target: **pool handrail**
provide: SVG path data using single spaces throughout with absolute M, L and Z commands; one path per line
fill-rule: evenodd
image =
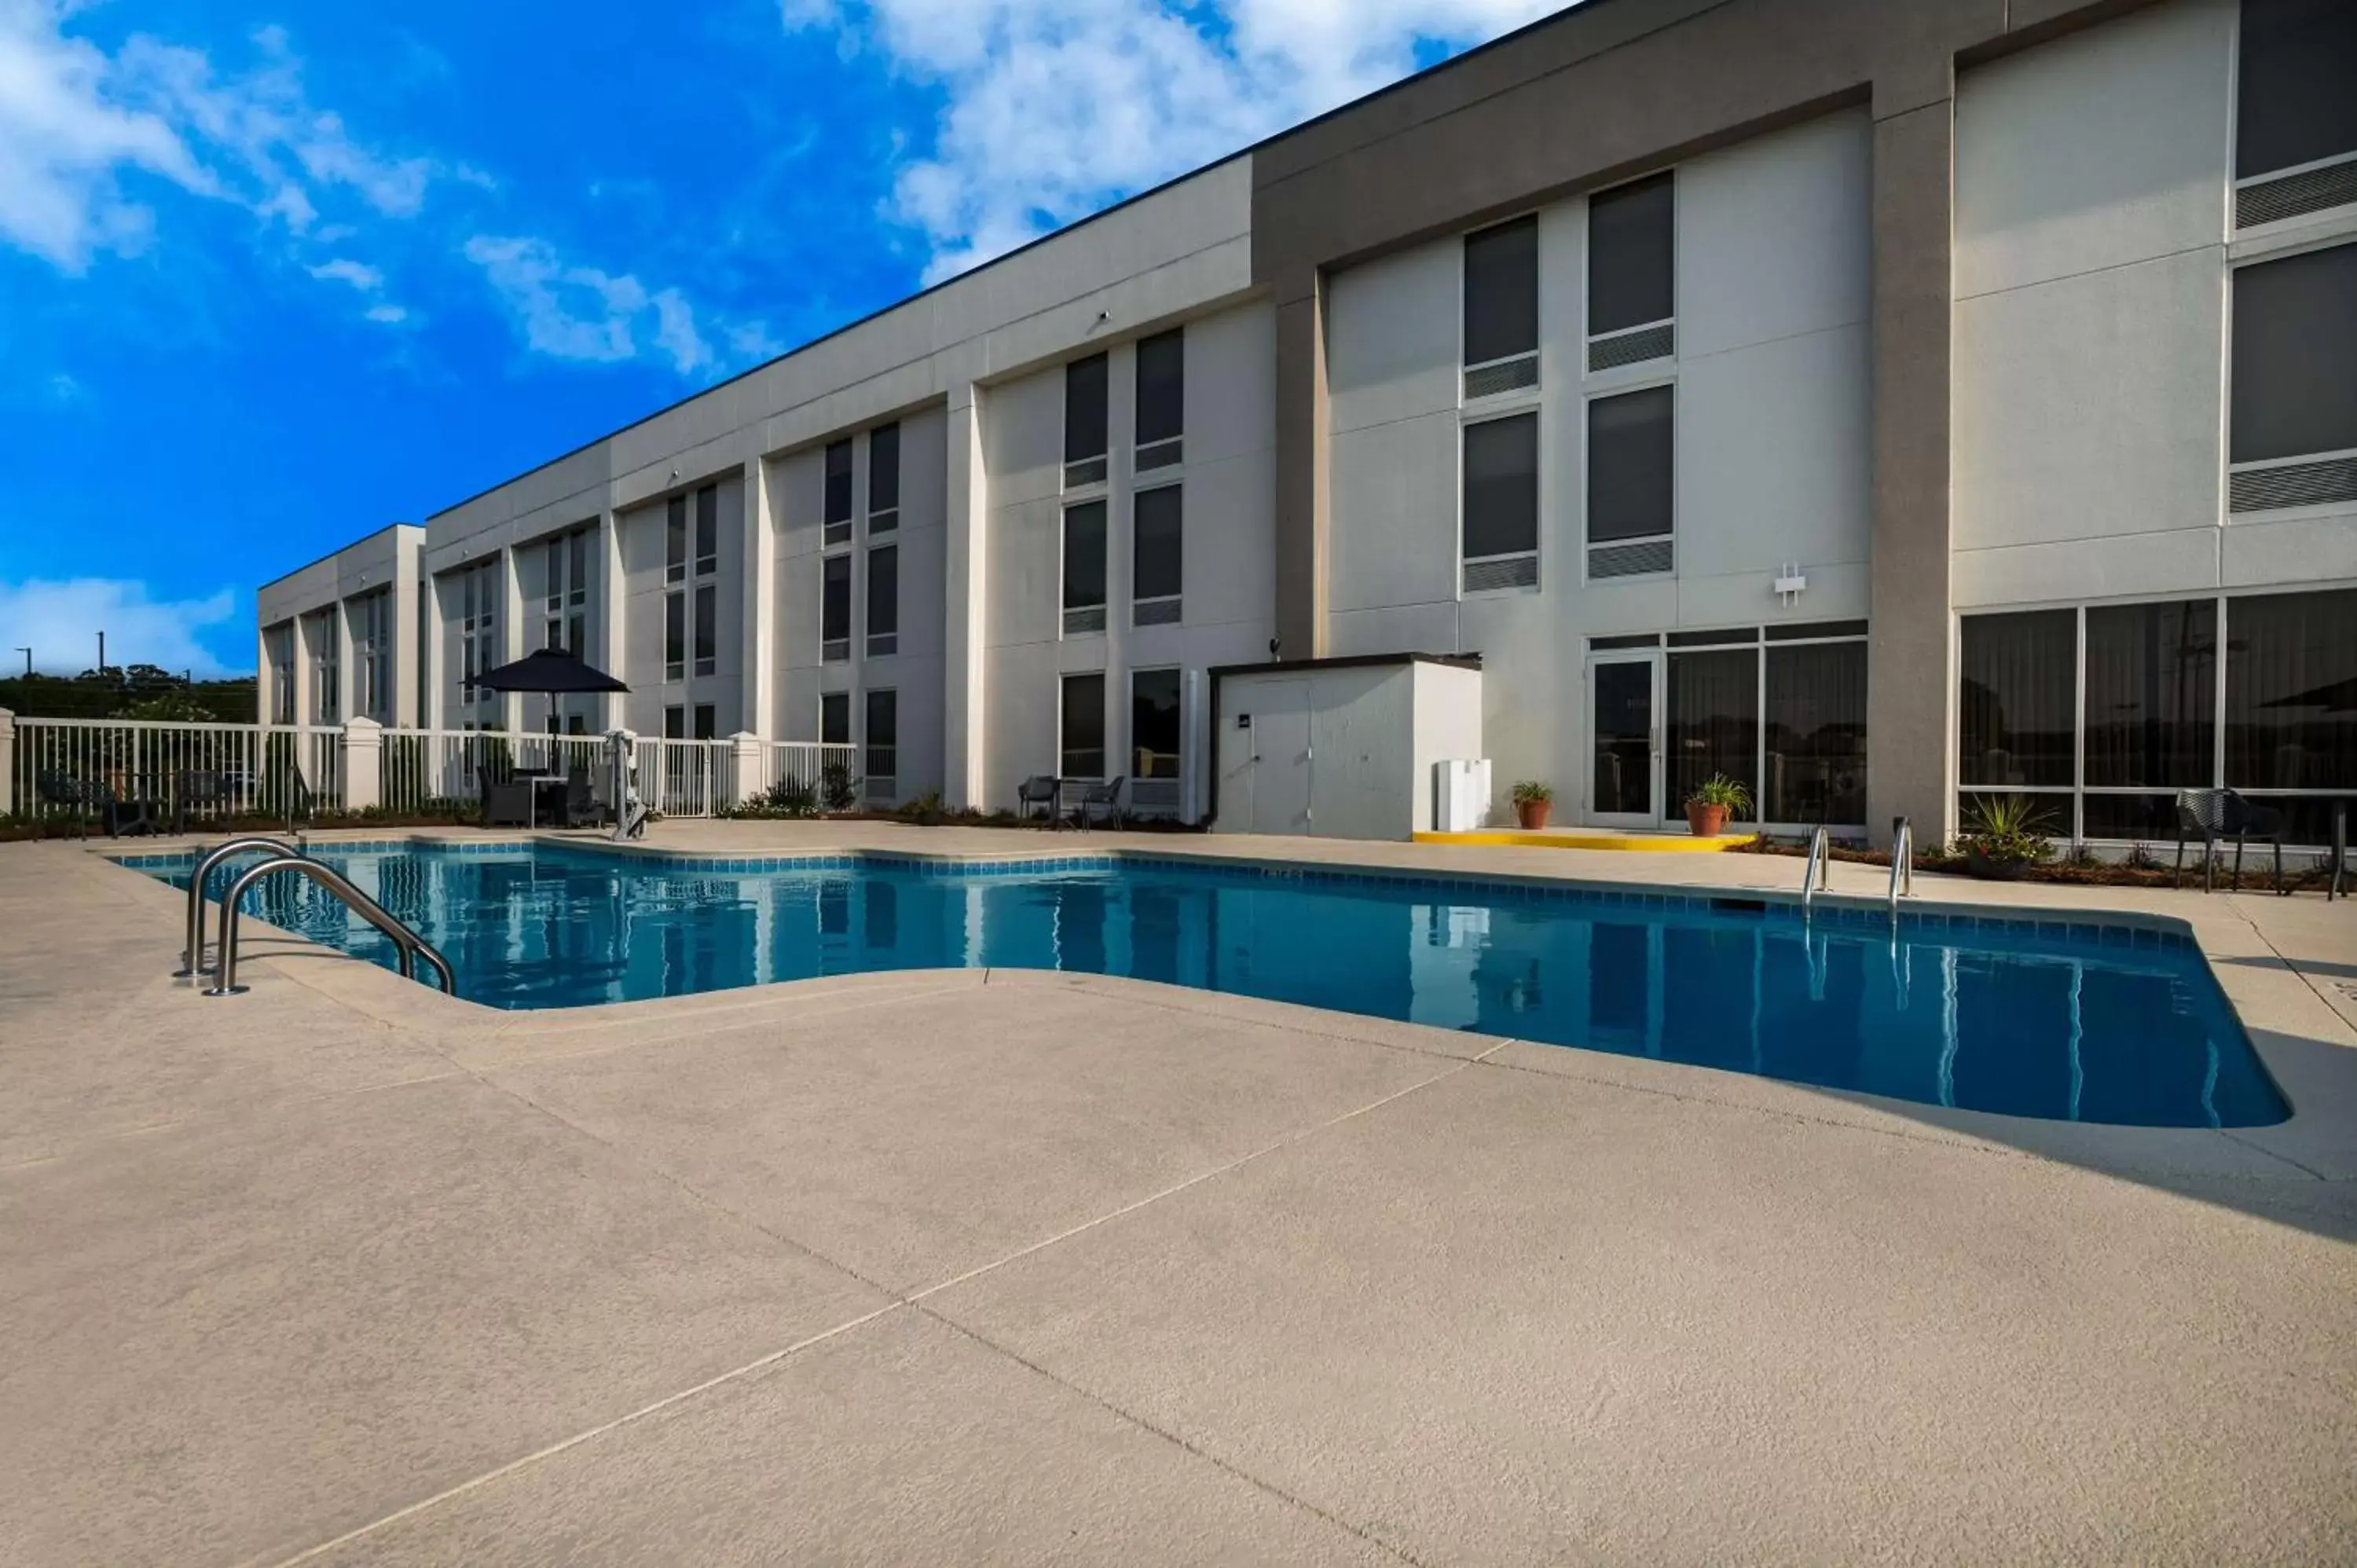
M 1802 903 L 1804 916 L 1811 912 L 1815 890 L 1829 886 L 1830 842 L 1828 829 L 1821 824 L 1813 828 L 1805 864 Z
M 203 942 L 203 910 L 206 886 L 212 871 L 228 858 L 250 850 L 268 850 L 277 855 L 302 854 L 300 844 L 290 845 L 282 839 L 264 834 L 235 836 L 208 850 L 200 847 L 188 889 L 185 941 L 180 968 L 174 972 L 174 978 L 199 978 L 212 972 L 206 962 Z
M 202 993 L 210 997 L 241 994 L 250 989 L 235 983 L 241 898 L 252 886 L 269 875 L 290 871 L 308 876 L 393 940 L 399 958 L 399 972 L 404 979 L 415 979 L 415 959 L 421 957 L 436 972 L 444 993 L 456 996 L 455 976 L 450 965 L 432 944 L 326 864 L 288 853 L 246 869 L 232 882 L 222 899 L 215 984 Z
M 1895 819 L 1889 891 L 1889 902 L 1891 918 L 1895 925 L 1899 916 L 1899 901 L 1902 895 L 1911 897 L 1912 833 L 1910 821 L 1902 815 Z

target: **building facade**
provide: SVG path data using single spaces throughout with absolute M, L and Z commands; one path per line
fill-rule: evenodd
M 382 539 L 413 536 L 383 621 L 327 562 L 264 590 L 264 711 L 356 711 L 355 648 L 391 646 L 398 723 L 856 743 L 870 800 L 1008 807 L 1025 777 L 1121 778 L 1138 809 L 1194 813 L 1216 789 L 1205 676 L 1256 662 L 1416 654 L 1480 660 L 1482 738 L 1496 786 L 1545 779 L 1568 821 L 1637 827 L 1677 821 L 1686 790 L 1716 773 L 1745 781 L 1764 821 L 1882 835 L 1903 814 L 1927 837 L 1996 794 L 2031 795 L 2060 836 L 2121 843 L 2168 838 L 2174 789 L 2222 784 L 2276 800 L 2311 843 L 2357 786 L 2357 8 L 2321 0 L 1594 0 L 1044 240 Z M 479 670 L 558 641 L 623 676 L 631 694 L 570 706 L 477 690 Z

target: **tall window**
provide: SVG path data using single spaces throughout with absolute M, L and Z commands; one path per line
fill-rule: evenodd
M 2273 221 L 2357 200 L 2357 8 L 2341 0 L 2243 0 L 2238 58 L 2236 157 L 2238 227 Z
M 1102 499 L 1068 507 L 1063 512 L 1062 625 L 1065 634 L 1102 632 L 1105 627 L 1107 558 L 1106 537 L 1106 504 Z
M 461 706 L 472 709 L 479 703 L 496 705 L 499 694 L 477 684 L 477 677 L 502 662 L 499 612 L 502 591 L 503 564 L 496 557 L 460 570 L 457 588 L 459 604 L 459 692 Z
M 339 631 L 336 613 L 331 609 L 313 618 L 313 723 L 331 725 L 340 722 L 341 713 Z
M 1137 781 L 1177 780 L 1181 774 L 1180 671 L 1176 669 L 1136 671 L 1132 677 L 1129 777 Z
M 845 660 L 850 658 L 852 596 L 852 558 L 845 554 L 826 557 L 823 564 L 821 619 L 822 656 L 824 660 Z
M 666 593 L 664 603 L 664 643 L 665 680 L 674 682 L 685 679 L 687 624 L 686 597 L 684 592 L 677 589 Z
M 1968 816 L 1976 796 L 2012 791 L 2036 797 L 2054 835 L 2129 841 L 2174 839 L 2177 789 L 2228 787 L 2284 815 L 2287 842 L 2327 843 L 2335 801 L 2357 811 L 2357 590 L 2333 590 L 1967 617 L 1962 622 L 1964 662 L 1960 697 L 1961 811 Z M 2083 693 L 2083 725 L 2073 725 L 2074 684 Z M 2217 660 L 2224 658 L 2222 708 Z
M 849 693 L 825 693 L 821 697 L 820 742 L 828 745 L 846 745 L 850 743 L 850 699 Z
M 1060 771 L 1064 778 L 1092 779 L 1104 778 L 1105 680 L 1103 672 L 1065 675 L 1061 682 Z
M 1673 633 L 1667 660 L 1666 807 L 1675 813 L 1705 780 L 1722 774 L 1744 783 L 1757 803 L 1762 793 L 1758 775 L 1760 679 L 1757 648 L 1723 649 L 1679 648 L 1681 641 L 1717 640 L 1719 633 Z M 1756 642 L 1756 631 L 1748 628 L 1741 635 Z
M 869 481 L 867 531 L 872 534 L 898 529 L 900 483 L 900 427 L 897 423 L 877 427 L 868 434 Z
M 1468 592 L 1536 585 L 1538 579 L 1538 416 L 1533 413 L 1463 425 L 1462 501 L 1463 588 Z
M 1538 385 L 1538 228 L 1535 217 L 1523 217 L 1468 235 L 1464 241 L 1462 347 L 1465 397 L 1474 400 Z
M 1182 488 L 1171 485 L 1136 493 L 1133 501 L 1133 625 L 1175 624 L 1182 619 Z
M 274 628 L 269 634 L 272 669 L 272 723 L 290 725 L 296 720 L 294 639 L 291 626 Z
M 1593 195 L 1588 201 L 1587 369 L 1591 373 L 1671 357 L 1674 351 L 1674 187 L 1673 175 L 1667 172 Z
M 544 623 L 543 647 L 569 650 L 577 657 L 587 657 L 586 626 L 590 528 L 581 527 L 547 540 L 543 554 Z
M 683 705 L 667 705 L 663 711 L 663 735 L 666 739 L 686 739 L 686 711 Z
M 665 536 L 665 582 L 677 583 L 686 580 L 688 561 L 687 498 L 683 495 L 673 495 L 666 502 Z
M 897 693 L 889 690 L 873 690 L 866 694 L 865 772 L 868 779 L 871 793 L 890 794 L 897 777 Z
M 823 547 L 848 543 L 852 536 L 854 441 L 846 437 L 829 444 L 823 453 Z
M 716 738 L 716 706 L 711 703 L 700 703 L 694 706 L 692 738 L 705 741 Z
M 873 658 L 896 654 L 899 601 L 897 544 L 872 548 L 867 554 L 866 596 L 866 653 Z
M 716 585 L 705 583 L 695 586 L 694 601 L 694 673 L 698 676 L 712 675 L 716 670 L 717 617 L 717 593 Z
M 354 714 L 389 724 L 392 720 L 393 676 L 392 602 L 390 590 L 381 589 L 347 602 L 347 615 L 350 624 L 355 664 Z
M 1064 485 L 1068 489 L 1103 482 L 1107 478 L 1108 424 L 1108 360 L 1104 353 L 1068 363 L 1065 373 L 1064 442 Z
M 1139 473 L 1176 465 L 1183 460 L 1185 354 L 1183 328 L 1140 340 L 1135 352 L 1135 467 Z
M 1674 388 L 1659 386 L 1617 395 L 1593 398 L 1587 405 L 1587 569 L 1590 579 L 1668 573 L 1674 567 Z
M 697 576 L 712 575 L 716 570 L 718 550 L 717 534 L 718 514 L 716 485 L 705 485 L 694 492 L 694 572 Z
M 2357 242 L 2238 267 L 2234 272 L 2230 446 L 2230 509 L 2235 512 L 2357 500 Z
M 1863 639 L 1785 646 L 1774 639 L 1788 628 L 1770 627 L 1764 673 L 1765 779 L 1759 799 L 1763 821 L 1784 823 L 1863 824 L 1867 811 L 1867 644 Z M 1804 632 L 1817 629 L 1803 626 L 1789 629 Z

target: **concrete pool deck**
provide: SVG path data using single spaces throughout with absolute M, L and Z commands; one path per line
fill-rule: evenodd
M 1917 882 L 1920 899 L 2185 918 L 2296 1110 L 2282 1127 L 2227 1132 L 2067 1127 L 1819 1091 L 1753 1078 L 1115 980 L 990 971 L 873 975 L 570 1012 L 507 1015 L 444 999 L 374 967 L 256 930 L 242 999 L 209 1001 L 167 977 L 180 943 L 178 893 L 103 860 L 101 843 L 0 844 L 0 1562 L 1598 1562 L 2072 1561 L 2337 1563 L 2357 1558 L 2357 908 L 2319 899 Z M 667 823 L 651 847 L 735 854 L 829 846 L 1021 855 L 1118 847 L 1772 892 L 1798 885 L 1792 859 L 743 822 Z M 1842 865 L 1835 890 L 1879 897 L 1885 873 Z

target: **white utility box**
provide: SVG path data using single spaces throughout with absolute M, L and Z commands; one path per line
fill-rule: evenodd
M 1432 831 L 1449 832 L 1469 832 L 1481 827 L 1491 797 L 1491 763 L 1486 758 L 1441 760 L 1434 764 L 1433 812 Z
M 1339 658 L 1212 670 L 1213 812 L 1215 831 L 1405 841 L 1437 818 L 1435 764 L 1483 752 L 1481 672 L 1478 657 L 1403 654 Z M 1476 762 L 1483 776 L 1472 810 L 1475 822 L 1487 804 L 1487 763 Z

